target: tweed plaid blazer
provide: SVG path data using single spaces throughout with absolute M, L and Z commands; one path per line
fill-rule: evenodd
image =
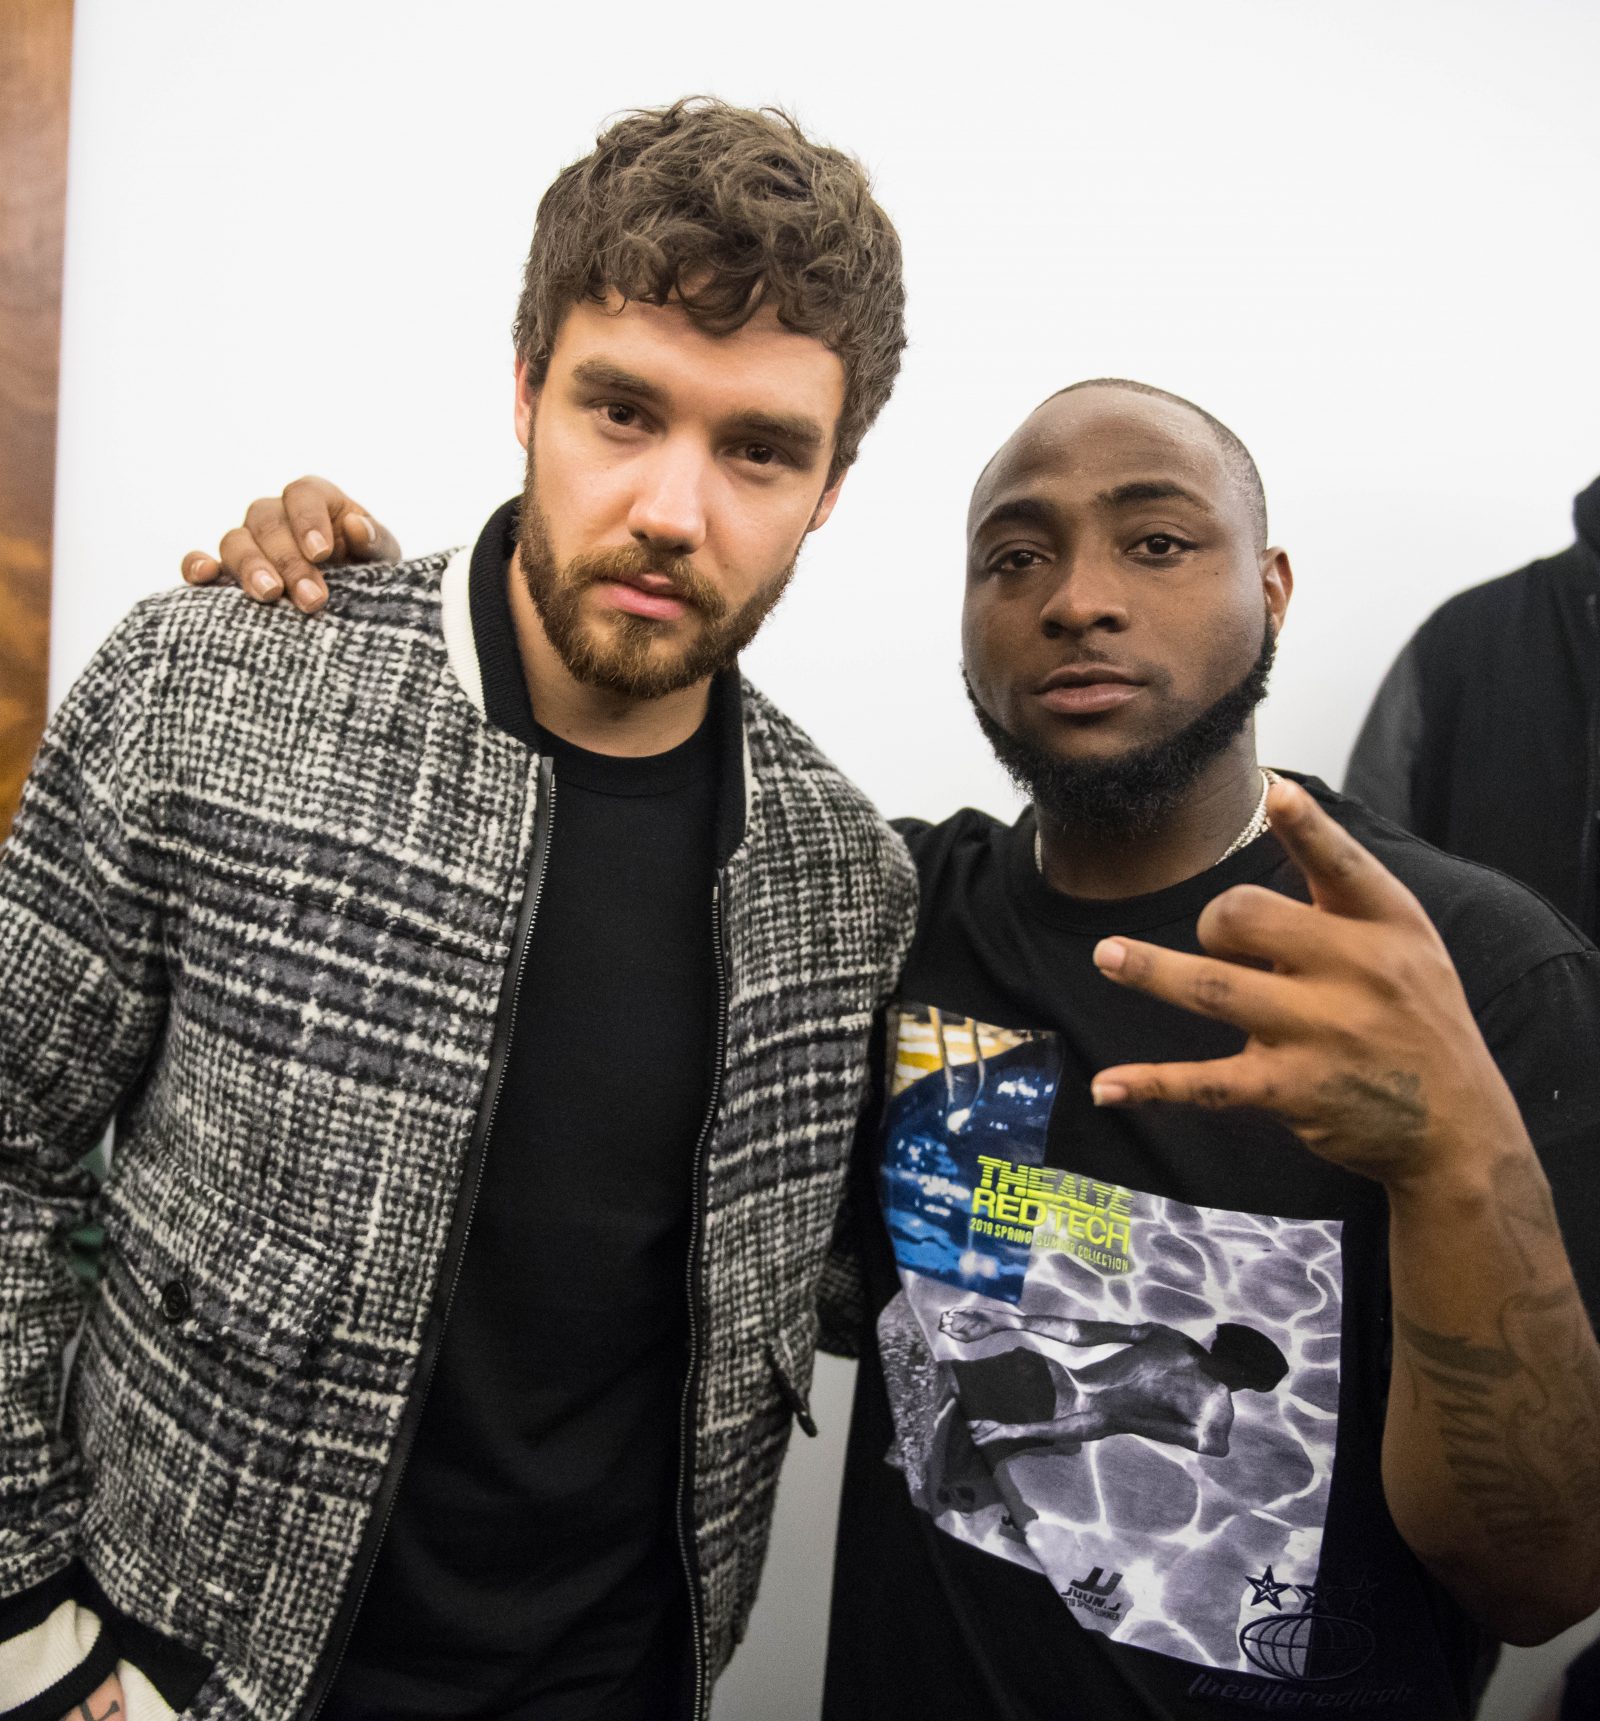
M 24 1594 L 80 1562 L 116 1609 L 214 1663 L 189 1715 L 209 1721 L 287 1721 L 304 1710 L 412 1393 L 486 1075 L 540 803 L 538 760 L 483 718 L 459 553 L 339 575 L 322 618 L 245 605 L 231 592 L 176 590 L 144 602 L 117 628 L 53 719 L 0 866 L 0 1597 Z M 745 830 L 723 873 L 727 995 L 724 1074 L 706 1145 L 697 1263 L 700 1317 L 690 1468 L 701 1662 L 708 1683 L 738 1643 L 757 1586 L 792 1409 L 808 1388 L 818 1300 L 864 1079 L 871 1016 L 892 987 L 915 920 L 915 877 L 901 842 L 794 725 L 747 685 L 741 698 L 747 772 Z M 86 1304 L 64 1260 L 63 1235 L 90 1218 L 105 1227 L 104 1276 Z M 114 1118 L 112 1174 L 98 1189 L 78 1163 Z

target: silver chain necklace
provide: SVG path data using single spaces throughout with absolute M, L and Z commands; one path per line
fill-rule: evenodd
M 1217 865 L 1231 857 L 1261 836 L 1268 827 L 1267 801 L 1271 785 L 1278 780 L 1274 772 L 1260 767 L 1262 786 L 1260 797 L 1249 821 L 1213 864 Z M 1042 832 L 1036 824 L 1034 843 L 1034 856 L 1036 869 L 1042 878 L 1044 872 Z

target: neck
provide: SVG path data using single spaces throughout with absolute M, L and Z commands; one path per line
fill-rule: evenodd
M 1261 797 L 1262 779 L 1255 755 L 1253 725 L 1247 725 L 1237 741 L 1206 768 L 1182 803 L 1153 832 L 1129 836 L 1060 825 L 1035 804 L 1042 842 L 1043 876 L 1052 889 L 1081 898 L 1111 900 L 1143 895 L 1183 882 L 1212 867 L 1251 820 Z
M 668 751 L 690 738 L 704 719 L 709 699 L 710 679 L 655 699 L 643 699 L 588 685 L 572 675 L 549 640 L 522 573 L 516 551 L 508 566 L 509 595 L 519 654 L 532 708 L 540 725 L 562 739 L 590 751 L 617 756 L 644 757 Z

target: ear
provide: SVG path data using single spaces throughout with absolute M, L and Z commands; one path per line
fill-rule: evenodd
M 1272 548 L 1264 553 L 1261 564 L 1261 576 L 1267 609 L 1272 618 L 1275 635 L 1280 632 L 1284 623 L 1294 584 L 1294 575 L 1287 552 L 1280 548 Z
M 514 421 L 517 438 L 524 449 L 528 447 L 532 432 L 533 420 L 538 400 L 539 390 L 530 380 L 527 362 L 519 358 L 514 367 L 515 385 Z
M 845 479 L 850 468 L 846 468 L 823 493 L 817 504 L 812 517 L 806 529 L 808 533 L 816 530 L 826 523 L 833 510 Z

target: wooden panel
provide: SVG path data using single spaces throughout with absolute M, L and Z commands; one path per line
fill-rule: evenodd
M 44 721 L 48 668 L 48 634 L 72 12 L 71 0 L 0 0 L 0 839 L 8 827 Z

